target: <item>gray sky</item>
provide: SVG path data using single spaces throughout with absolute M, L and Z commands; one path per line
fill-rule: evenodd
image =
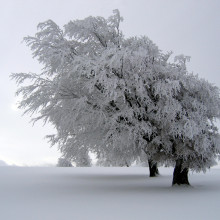
M 173 51 L 175 55 L 182 54 L 191 56 L 191 61 L 188 66 L 190 70 L 211 82 L 220 87 L 220 79 L 219 75 L 220 71 L 219 53 L 220 49 L 220 0 L 184 0 L 180 1 L 174 0 L 36 0 L 0 0 L 0 25 L 1 29 L 0 40 L 0 101 L 1 105 L 0 112 L 1 121 L 0 126 L 0 160 L 4 161 L 8 164 L 23 165 L 43 165 L 56 164 L 59 154 L 54 146 L 52 149 L 44 138 L 45 135 L 53 133 L 53 129 L 49 126 L 42 127 L 42 124 L 38 123 L 34 127 L 29 123 L 30 119 L 28 116 L 21 117 L 22 112 L 17 110 L 15 106 L 16 99 L 14 95 L 16 88 L 15 83 L 9 80 L 10 73 L 15 72 L 40 72 L 40 67 L 36 60 L 33 60 L 29 49 L 21 42 L 24 36 L 35 34 L 37 24 L 46 20 L 51 19 L 61 26 L 74 19 L 82 19 L 90 15 L 107 17 L 111 15 L 113 9 L 119 9 L 124 19 L 121 28 L 125 36 L 136 36 L 145 35 L 155 42 L 162 51 Z

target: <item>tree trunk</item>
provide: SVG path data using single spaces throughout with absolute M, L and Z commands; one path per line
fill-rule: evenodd
M 157 163 L 156 163 L 149 159 L 148 161 L 150 174 L 150 177 L 155 177 L 160 174 L 159 173 L 157 166 Z
M 172 185 L 178 184 L 179 185 L 190 185 L 188 179 L 188 168 L 182 168 L 183 161 L 182 159 L 178 159 L 177 161 L 176 159 L 176 163 L 173 174 L 173 180 Z

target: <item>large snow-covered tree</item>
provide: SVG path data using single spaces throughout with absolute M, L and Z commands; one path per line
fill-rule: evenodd
M 141 155 L 146 154 L 154 174 L 157 172 L 156 162 L 175 165 L 173 184 L 188 184 L 187 174 L 189 169 L 200 171 L 210 167 L 219 153 L 219 136 L 214 122 L 215 118 L 219 118 L 219 90 L 209 83 L 187 72 L 185 63 L 188 58 L 182 55 L 177 57 L 177 63 L 168 63 L 170 53 L 166 54 L 162 53 L 154 43 L 146 37 L 139 37 L 125 38 L 119 28 L 122 19 L 118 10 L 114 10 L 114 14 L 107 19 L 100 17 L 89 17 L 83 20 L 71 21 L 61 29 L 51 20 L 38 24 L 39 32 L 33 37 L 26 37 L 25 41 L 31 48 L 34 55 L 44 67 L 41 73 L 20 73 L 12 74 L 12 78 L 21 86 L 16 93 L 23 96 L 20 107 L 25 109 L 25 113 L 35 113 L 34 121 L 41 120 L 51 123 L 55 126 L 57 133 L 53 135 L 48 135 L 51 144 L 58 144 L 64 158 L 68 159 L 81 166 L 90 166 L 91 162 L 89 152 L 96 153 L 99 165 L 130 166 L 134 161 L 144 159 Z
M 42 74 L 16 74 L 12 76 L 20 83 L 29 78 L 35 82 L 29 87 L 23 87 L 17 92 L 22 94 L 24 98 L 21 107 L 27 108 L 26 112 L 35 112 L 40 110 L 39 115 L 41 115 L 33 120 L 45 119 L 54 124 L 58 131 L 56 136 L 50 136 L 52 143 L 59 143 L 61 150 L 65 157 L 69 156 L 79 165 L 89 165 L 88 160 L 88 152 L 92 150 L 96 153 L 103 165 L 130 165 L 139 153 L 133 154 L 129 148 L 129 154 L 122 148 L 127 144 L 122 138 L 127 139 L 117 132 L 119 128 L 113 127 L 109 117 L 113 117 L 113 112 L 116 111 L 115 104 L 112 95 L 116 94 L 114 82 L 120 78 L 117 72 L 121 65 L 120 59 L 126 51 L 122 47 L 123 38 L 119 28 L 119 24 L 122 19 L 116 9 L 113 16 L 107 19 L 90 17 L 81 21 L 74 21 L 65 26 L 65 34 L 54 22 L 50 21 L 42 23 L 37 27 L 41 30 L 33 37 L 28 37 L 24 39 L 34 52 L 32 53 L 44 66 Z M 144 47 L 150 47 L 152 43 L 147 39 Z M 120 115 L 114 114 L 113 120 L 119 121 Z M 117 149 L 110 151 L 117 141 L 119 141 Z M 123 43 L 128 45 L 136 39 L 133 39 Z M 140 43 L 135 43 L 133 47 Z M 126 92 L 122 89 L 121 93 Z M 121 81 L 123 84 L 123 76 Z

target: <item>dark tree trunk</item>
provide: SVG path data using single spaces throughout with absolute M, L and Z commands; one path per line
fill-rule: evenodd
M 188 179 L 188 168 L 182 168 L 183 161 L 182 159 L 178 159 L 176 162 L 176 163 L 173 174 L 173 180 L 172 185 L 178 184 L 179 185 L 190 185 Z
M 148 161 L 150 174 L 150 177 L 155 177 L 160 174 L 159 173 L 157 166 L 157 163 L 156 163 L 149 159 Z

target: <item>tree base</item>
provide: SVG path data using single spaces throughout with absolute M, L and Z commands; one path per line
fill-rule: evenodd
M 173 180 L 172 185 L 190 185 L 188 179 L 188 168 L 183 168 L 182 170 L 182 165 L 183 161 L 180 159 L 179 158 L 176 162 L 175 169 L 174 167 Z
M 157 163 L 155 163 L 151 160 L 148 160 L 150 175 L 148 176 L 153 177 L 155 177 L 159 175 L 159 171 L 157 167 Z

